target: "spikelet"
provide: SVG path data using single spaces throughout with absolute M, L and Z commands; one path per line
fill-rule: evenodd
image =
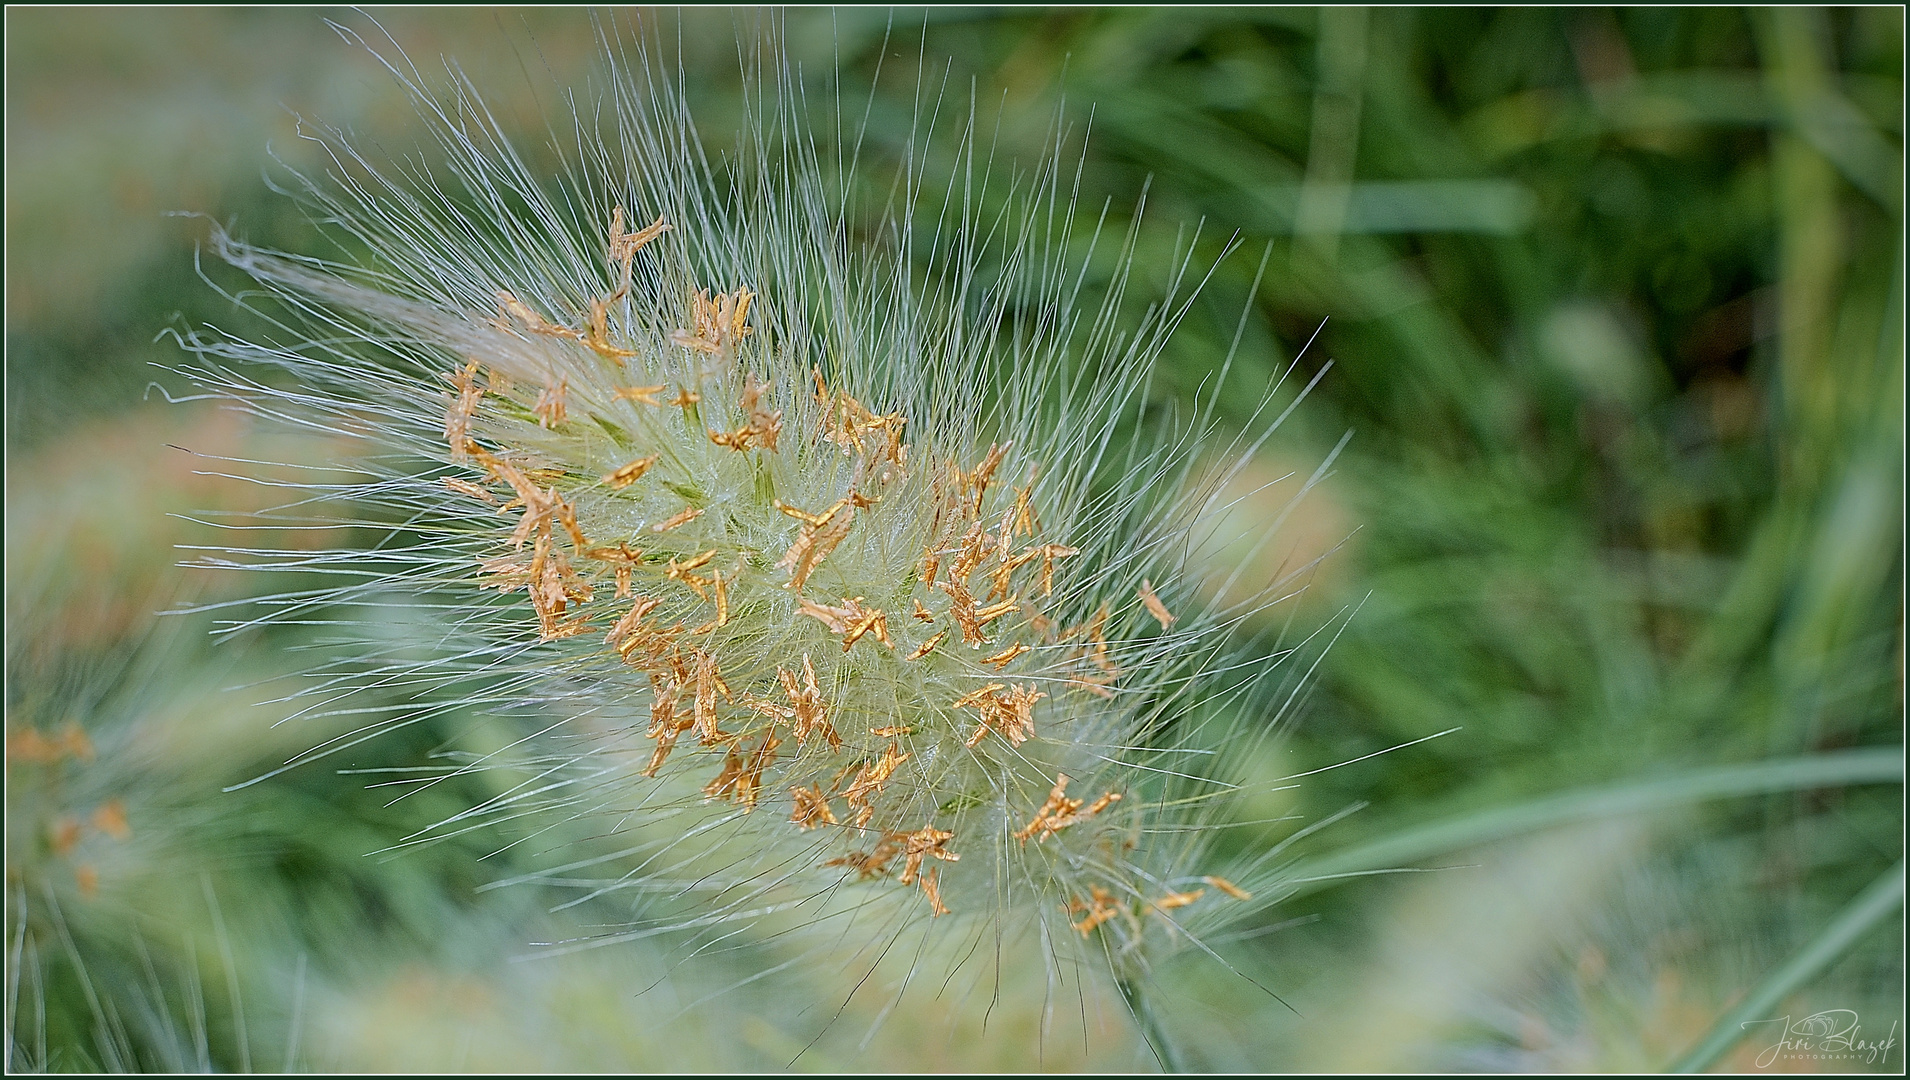
M 1238 656 L 1225 633 L 1272 595 L 1218 609 L 1177 560 L 1215 519 L 1206 411 L 1182 428 L 1149 427 L 1138 390 L 1185 297 L 1170 297 L 1118 336 L 1119 300 L 1075 308 L 1080 252 L 1011 238 L 991 252 L 944 244 L 924 271 L 903 248 L 852 249 L 817 237 L 909 234 L 907 220 L 868 221 L 814 166 L 786 72 L 724 181 L 710 179 L 678 89 L 639 69 L 617 76 L 613 129 L 584 137 L 561 195 L 524 171 L 468 86 L 439 97 L 390 65 L 440 130 L 446 191 L 420 192 L 333 130 L 316 129 L 355 180 L 300 188 L 318 216 L 346 227 L 378 263 L 376 275 L 332 270 L 214 233 L 213 249 L 308 323 L 309 342 L 289 349 L 187 334 L 198 382 L 264 414 L 291 413 L 391 449 L 345 501 L 361 520 L 404 522 L 377 550 L 332 553 L 358 579 L 330 599 L 402 589 L 444 608 L 442 639 L 410 643 L 415 686 L 525 722 L 524 790 L 459 815 L 446 831 L 493 817 L 605 818 L 661 853 L 627 858 L 629 873 L 696 882 L 670 891 L 695 903 L 655 915 L 664 924 L 715 928 L 832 890 L 888 890 L 919 920 L 1001 920 L 1063 942 L 1101 935 L 1118 969 L 1139 970 L 1213 914 L 1213 925 L 1277 898 L 1263 866 L 1215 865 L 1203 825 L 1232 791 L 1230 758 L 1268 737 L 1266 715 L 1249 709 L 1288 671 L 1272 657 Z M 1058 146 L 1017 209 L 1028 221 L 1068 210 Z M 282 368 L 293 387 L 243 374 L 254 363 Z M 1007 280 L 985 288 L 972 270 L 997 259 Z M 1105 453 L 1123 430 L 1142 432 L 1132 452 Z

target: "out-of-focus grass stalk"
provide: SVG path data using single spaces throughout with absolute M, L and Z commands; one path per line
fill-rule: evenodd
M 1176 1048 L 1172 1039 L 1148 999 L 1146 988 L 1136 980 L 1129 978 L 1118 978 L 1115 983 L 1120 996 L 1136 1020 L 1139 1030 L 1164 1073 L 1180 1073 L 1188 1071 Z
M 1294 229 L 1323 263 L 1334 263 L 1347 214 L 1357 154 L 1367 52 L 1366 48 L 1367 8 L 1357 6 L 1321 8 L 1317 52 L 1320 73 L 1314 96 L 1307 170 L 1296 202 Z
M 1782 278 L 1778 282 L 1780 377 L 1779 389 L 1783 410 L 1798 421 L 1797 439 L 1780 449 L 1780 475 L 1793 487 L 1809 487 L 1832 463 L 1823 459 L 1822 437 L 1835 434 L 1837 386 L 1829 376 L 1836 358 L 1829 354 L 1836 284 L 1844 248 L 1837 204 L 1837 177 L 1832 167 L 1792 126 L 1807 117 L 1807 102 L 1826 91 L 1827 30 L 1822 9 L 1774 8 L 1761 12 L 1756 24 L 1766 62 L 1766 85 L 1792 123 L 1778 127 L 1771 135 Z
M 1667 1070 L 1674 1073 L 1695 1073 L 1707 1070 L 1744 1037 L 1748 1023 L 1771 1020 L 1767 1015 L 1787 996 L 1800 989 L 1842 955 L 1868 931 L 1901 906 L 1905 891 L 1905 862 L 1899 861 L 1848 905 L 1833 922 L 1751 990 L 1740 1003 L 1721 1017 L 1702 1041 Z
M 1382 873 L 1424 858 L 1577 821 L 1619 817 L 1720 798 L 1876 783 L 1901 783 L 1904 775 L 1903 748 L 1892 747 L 1827 753 L 1784 760 L 1686 771 L 1659 779 L 1591 788 L 1466 814 L 1393 834 L 1336 854 L 1301 863 L 1292 870 L 1296 896 L 1325 888 L 1347 878 Z
M 1806 128 L 1821 121 L 1817 104 L 1830 96 L 1830 31 L 1822 9 L 1781 7 L 1762 10 L 1755 21 L 1769 91 L 1784 122 L 1771 135 L 1780 272 L 1778 283 L 1778 409 L 1791 421 L 1777 428 L 1786 437 L 1777 449 L 1778 494 L 1772 525 L 1789 536 L 1789 566 L 1804 570 L 1773 644 L 1779 679 L 1777 709 L 1768 722 L 1768 746 L 1779 752 L 1807 745 L 1816 732 L 1818 705 L 1840 645 L 1852 594 L 1882 583 L 1857 581 L 1887 559 L 1862 558 L 1871 540 L 1887 545 L 1890 514 L 1863 513 L 1864 503 L 1889 504 L 1889 496 L 1873 493 L 1866 443 L 1889 441 L 1887 433 L 1869 421 L 1877 403 L 1867 392 L 1891 358 L 1875 354 L 1878 336 L 1839 334 L 1839 322 L 1868 322 L 1857 295 L 1839 306 L 1839 287 L 1856 294 L 1858 282 L 1845 280 L 1845 216 L 1839 208 L 1837 170 L 1807 137 Z M 1850 440 L 1852 429 L 1870 438 Z

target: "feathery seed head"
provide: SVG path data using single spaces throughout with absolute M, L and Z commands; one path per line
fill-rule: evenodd
M 1213 485 L 1196 476 L 1207 420 L 1150 437 L 1138 422 L 1147 368 L 1183 308 L 1163 304 L 1121 335 L 1119 288 L 1097 309 L 1080 306 L 1066 243 L 1075 208 L 1056 159 L 1019 187 L 1019 209 L 981 219 L 978 186 L 956 194 L 932 251 L 913 247 L 919 189 L 879 223 L 888 244 L 851 244 L 864 215 L 805 130 L 792 74 L 781 72 L 732 158 L 709 165 L 676 88 L 638 68 L 612 78 L 613 129 L 595 132 L 582 115 L 558 185 L 530 174 L 468 84 L 438 97 L 393 65 L 437 135 L 445 167 L 376 166 L 337 131 L 319 130 L 337 173 L 300 188 L 319 219 L 340 226 L 359 261 L 337 264 L 261 250 L 215 230 L 215 250 L 279 301 L 298 342 L 268 346 L 188 333 L 199 382 L 265 413 L 344 430 L 379 446 L 363 483 L 322 493 L 386 528 L 385 542 L 318 560 L 349 584 L 287 602 L 296 611 L 405 594 L 437 604 L 436 634 L 330 675 L 326 695 L 379 681 L 406 681 L 429 700 L 547 717 L 523 739 L 525 780 L 442 828 L 538 813 L 601 819 L 641 837 L 608 890 L 653 880 L 706 906 L 680 925 L 709 926 L 864 888 L 918 892 L 915 913 L 1065 923 L 1084 940 L 1099 933 L 1118 965 L 1144 964 L 1144 944 L 1178 939 L 1184 917 L 1252 894 L 1210 873 L 1206 822 L 1227 787 L 1221 746 L 1265 738 L 1265 721 L 1217 736 L 1208 694 L 1245 700 L 1273 662 L 1229 656 L 1228 632 L 1254 607 L 1203 602 L 1177 561 L 1211 517 Z M 280 368 L 290 380 L 247 377 L 256 362 Z

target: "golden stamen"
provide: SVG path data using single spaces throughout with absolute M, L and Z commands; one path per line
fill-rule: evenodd
M 932 917 L 948 914 L 950 910 L 943 902 L 939 890 L 939 868 L 932 868 L 920 878 L 920 886 L 931 906 Z
M 1251 899 L 1251 893 L 1238 887 L 1225 879 L 1212 875 L 1203 877 L 1203 881 L 1235 899 L 1244 901 Z
M 650 531 L 657 533 L 665 532 L 687 523 L 697 518 L 704 512 L 700 508 L 686 505 L 685 509 L 667 520 L 650 527 Z
M 664 405 L 656 396 L 666 389 L 666 384 L 660 384 L 653 386 L 620 388 L 614 391 L 614 396 L 619 399 L 660 407 Z
M 618 348 L 609 342 L 608 309 L 603 299 L 593 298 L 589 302 L 589 315 L 586 330 L 582 339 L 584 344 L 605 358 L 615 360 L 620 364 L 625 358 L 638 355 L 637 351 Z
M 798 538 L 774 566 L 791 569 L 791 579 L 784 587 L 799 593 L 817 565 L 845 539 L 852 525 L 854 515 L 851 501 L 843 498 L 819 515 L 806 515 L 794 508 L 776 504 L 783 512 L 805 521 Z
M 1000 667 L 1004 666 L 1018 656 L 1032 650 L 1025 644 L 1017 643 L 999 653 L 983 658 L 982 663 Z
M 580 340 L 582 336 L 579 332 L 550 323 L 535 311 L 520 301 L 509 291 L 500 290 L 494 295 L 500 306 L 500 315 L 496 325 L 501 329 L 509 329 L 505 324 L 505 319 L 514 319 L 528 331 L 534 334 Z
M 623 489 L 637 480 L 660 459 L 660 455 L 654 454 L 633 461 L 602 477 L 602 483 L 614 489 Z
M 906 660 L 916 660 L 922 658 L 935 649 L 947 635 L 948 631 L 944 630 L 934 635 L 905 657 Z
M 1164 912 L 1191 904 L 1201 898 L 1206 890 L 1197 889 L 1190 892 L 1170 892 L 1158 900 L 1149 902 L 1149 909 L 1164 913 Z
M 467 481 L 446 476 L 442 481 L 445 486 L 451 490 L 480 500 L 490 505 L 495 506 L 499 504 L 499 500 L 489 492 L 478 486 Z
M 1159 622 L 1163 630 L 1168 629 L 1177 620 L 1177 616 L 1172 615 L 1155 593 L 1149 581 L 1143 579 L 1138 594 L 1149 614 Z

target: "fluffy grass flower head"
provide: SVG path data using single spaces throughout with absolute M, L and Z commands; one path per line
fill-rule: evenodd
M 332 165 L 295 190 L 347 254 L 331 261 L 264 250 L 216 230 L 215 252 L 254 281 L 285 332 L 274 344 L 187 333 L 200 385 L 256 411 L 353 435 L 369 447 L 343 480 L 313 483 L 309 501 L 368 525 L 366 544 L 317 553 L 247 552 L 252 566 L 294 561 L 332 576 L 322 588 L 267 598 L 258 619 L 323 617 L 354 628 L 362 648 L 315 683 L 317 701 L 344 708 L 369 687 L 406 693 L 350 739 L 314 749 L 307 761 L 438 710 L 471 709 L 522 724 L 502 746 L 454 765 L 502 774 L 495 798 L 441 823 L 436 836 L 494 821 L 554 837 L 588 834 L 546 876 L 594 898 L 630 889 L 644 914 L 628 933 L 713 928 L 837 904 L 878 924 L 1033 928 L 1055 949 L 1092 946 L 1124 972 L 1214 920 L 1252 911 L 1270 856 L 1228 869 L 1209 851 L 1231 754 L 1265 739 L 1278 656 L 1241 652 L 1232 632 L 1277 594 L 1220 602 L 1189 559 L 1219 518 L 1210 416 L 1165 423 L 1147 411 L 1148 368 L 1188 302 L 1180 263 L 1165 301 L 1123 328 L 1124 257 L 1099 303 L 1082 300 L 1092 261 L 1059 152 L 1030 174 L 990 181 L 971 121 L 950 146 L 965 179 L 940 203 L 923 194 L 933 123 L 921 123 L 885 202 L 871 210 L 852 152 L 820 150 L 795 75 L 769 57 L 734 151 L 706 153 L 678 86 L 613 42 L 607 88 L 558 144 L 559 176 L 535 174 L 460 76 L 436 92 L 401 58 L 390 70 L 418 104 L 438 145 L 415 160 L 375 161 L 340 131 L 310 128 Z

